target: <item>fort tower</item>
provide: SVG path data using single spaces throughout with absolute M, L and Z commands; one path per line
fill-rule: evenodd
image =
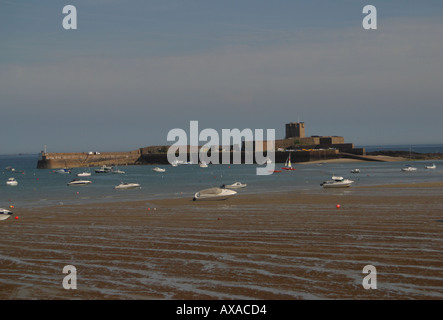
M 305 136 L 305 126 L 304 122 L 292 122 L 287 124 L 286 125 L 286 135 L 285 139 L 292 138 L 304 138 Z

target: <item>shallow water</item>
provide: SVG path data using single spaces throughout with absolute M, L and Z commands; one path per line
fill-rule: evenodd
M 0 169 L 11 166 L 18 170 L 24 170 L 24 173 L 13 173 L 4 169 L 0 173 L 0 206 L 7 206 L 11 205 L 23 207 L 38 207 L 63 204 L 74 204 L 134 200 L 185 197 L 191 197 L 201 189 L 229 184 L 239 181 L 248 185 L 246 189 L 236 190 L 240 193 L 282 192 L 296 190 L 309 190 L 313 192 L 325 192 L 320 186 L 321 182 L 330 179 L 332 175 L 339 175 L 355 180 L 354 186 L 368 186 L 388 184 L 430 182 L 443 181 L 443 161 L 433 161 L 438 167 L 434 170 L 424 170 L 427 161 L 417 161 L 412 163 L 418 168 L 418 172 L 402 172 L 401 168 L 409 162 L 371 162 L 294 164 L 295 171 L 285 171 L 266 176 L 256 176 L 256 165 L 211 165 L 207 168 L 201 168 L 197 165 L 161 166 L 167 169 L 165 173 L 157 173 L 152 171 L 153 166 L 134 166 L 118 167 L 126 174 L 94 174 L 94 168 L 86 169 L 91 171 L 92 176 L 85 178 L 92 181 L 92 185 L 82 186 L 67 186 L 68 182 L 75 178 L 76 173 L 85 171 L 85 168 L 75 168 L 71 174 L 58 174 L 49 169 L 36 169 L 37 156 L 0 156 Z M 141 185 L 141 189 L 128 190 L 114 190 L 114 186 L 122 182 L 136 182 Z M 5 182 L 10 177 L 15 177 L 19 183 L 17 187 L 6 186 Z M 359 168 L 362 172 L 358 174 L 349 173 L 354 168 Z M 276 164 L 277 169 L 283 164 Z

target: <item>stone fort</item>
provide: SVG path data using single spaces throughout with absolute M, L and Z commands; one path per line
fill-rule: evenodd
M 285 125 L 285 139 L 277 140 L 275 147 L 287 149 L 287 148 L 296 147 L 307 149 L 326 148 L 335 148 L 343 152 L 347 152 L 357 154 L 365 154 L 365 149 L 356 149 L 352 143 L 345 143 L 343 136 L 306 136 L 305 131 L 305 122 L 292 122 Z

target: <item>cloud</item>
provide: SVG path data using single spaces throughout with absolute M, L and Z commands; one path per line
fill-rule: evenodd
M 373 121 L 390 124 L 390 129 L 425 119 L 428 113 L 441 118 L 443 68 L 440 62 L 443 51 L 443 24 L 436 21 L 393 19 L 379 24 L 378 31 L 366 31 L 361 28 L 325 29 L 306 29 L 296 33 L 290 41 L 270 41 L 268 45 L 263 41 L 256 45 L 245 44 L 225 45 L 204 50 L 160 56 L 151 55 L 129 56 L 87 56 L 71 54 L 67 57 L 40 63 L 0 65 L 0 92 L 5 116 L 46 114 L 52 122 L 67 115 L 79 122 L 86 113 L 94 119 L 100 119 L 112 125 L 132 126 L 131 133 L 147 122 L 162 128 L 161 135 L 165 135 L 164 130 L 187 124 L 189 120 L 202 120 L 207 126 L 240 127 L 283 127 L 285 122 L 297 120 L 297 116 L 312 124 L 311 128 L 319 134 L 327 134 L 327 127 L 334 123 L 368 121 L 358 126 L 363 135 L 373 131 Z M 100 133 L 95 132 L 99 139 L 106 139 Z M 66 129 L 74 124 L 65 123 Z M 349 134 L 348 130 L 336 134 Z M 431 120 L 430 126 L 437 124 Z

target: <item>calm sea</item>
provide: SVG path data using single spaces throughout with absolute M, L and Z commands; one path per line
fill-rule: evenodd
M 424 170 L 427 161 L 413 161 L 419 171 L 407 173 L 400 170 L 407 162 L 384 162 L 330 163 L 294 164 L 296 171 L 285 171 L 267 176 L 256 176 L 257 165 L 211 165 L 207 168 L 201 168 L 197 165 L 164 166 L 166 173 L 157 173 L 152 171 L 153 166 L 127 166 L 117 168 L 126 172 L 125 174 L 98 174 L 91 168 L 92 176 L 85 178 L 92 181 L 92 185 L 82 186 L 67 186 L 68 182 L 76 178 L 76 173 L 86 170 L 82 168 L 74 168 L 71 174 L 59 174 L 50 169 L 36 169 L 38 155 L 2 155 L 0 159 L 0 207 L 6 208 L 10 206 L 31 207 L 68 204 L 79 204 L 99 202 L 135 200 L 148 200 L 164 198 L 186 197 L 192 199 L 194 193 L 202 189 L 229 184 L 239 181 L 248 184 L 246 188 L 237 191 L 241 193 L 281 192 L 295 190 L 307 190 L 311 192 L 326 192 L 319 184 L 324 181 L 330 179 L 332 175 L 340 175 L 354 180 L 357 186 L 385 184 L 443 181 L 443 161 L 433 161 L 438 168 L 431 170 Z M 443 152 L 443 145 L 411 146 L 411 151 L 422 152 Z M 121 182 L 138 182 L 142 189 L 118 190 L 113 188 Z M 409 151 L 409 146 L 382 146 L 383 150 L 397 150 L 401 147 Z M 6 186 L 6 180 L 13 176 L 18 182 L 18 186 Z M 5 170 L 8 166 L 24 171 L 20 173 Z M 362 173 L 356 175 L 349 172 L 358 167 Z M 276 164 L 277 169 L 283 164 Z

